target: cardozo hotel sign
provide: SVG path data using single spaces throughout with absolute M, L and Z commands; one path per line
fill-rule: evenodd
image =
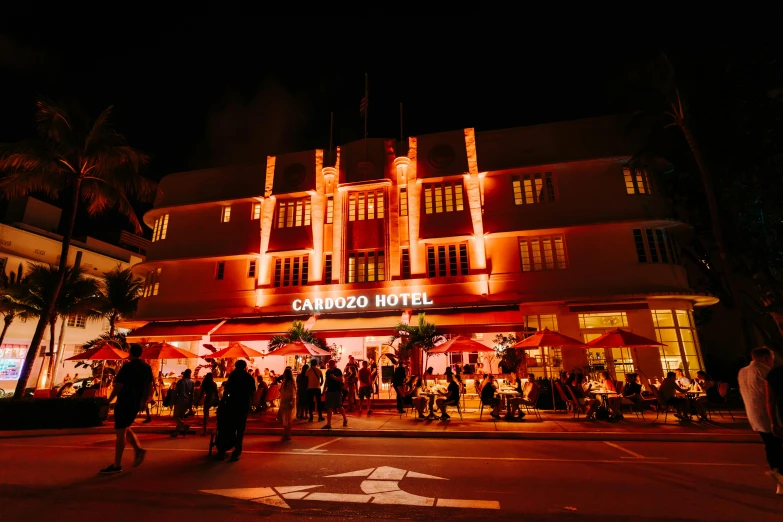
M 426 306 L 435 304 L 432 300 L 428 298 L 427 293 L 392 293 L 386 294 L 360 295 L 356 296 L 297 299 L 292 302 L 293 311 L 326 311 L 350 309 L 371 309 L 413 306 Z

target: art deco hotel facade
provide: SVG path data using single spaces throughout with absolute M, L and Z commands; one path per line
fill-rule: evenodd
M 621 373 L 633 369 L 651 377 L 678 366 L 692 374 L 703 366 L 692 313 L 693 307 L 713 304 L 718 300 L 691 292 L 678 252 L 678 240 L 688 239 L 689 225 L 674 220 L 668 202 L 660 196 L 652 173 L 631 171 L 626 165 L 635 148 L 624 135 L 623 117 L 604 117 L 552 124 L 482 132 L 467 129 L 412 137 L 402 144 L 395 140 L 373 139 L 345 144 L 333 152 L 314 150 L 268 157 L 266 164 L 175 173 L 162 179 L 163 196 L 144 219 L 154 232 L 146 261 L 133 268 L 147 282 L 132 339 L 165 340 L 204 355 L 204 343 L 220 348 L 235 340 L 263 350 L 270 336 L 283 333 L 295 319 L 357 359 L 379 359 L 398 321 L 415 321 L 421 312 L 445 334 L 467 334 L 490 346 L 498 333 L 529 332 L 545 327 L 587 341 L 617 326 L 666 343 L 663 348 L 555 349 L 548 358 L 536 350 L 528 353 L 534 374 L 591 365 Z M 448 363 L 475 361 L 475 353 L 431 359 L 438 372 Z M 291 362 L 281 357 L 268 357 L 256 365 L 279 370 Z

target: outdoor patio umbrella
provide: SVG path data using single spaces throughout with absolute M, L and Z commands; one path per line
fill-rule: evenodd
M 323 350 L 313 344 L 300 341 L 294 341 L 296 342 L 289 343 L 269 353 L 268 355 L 274 355 L 283 356 L 294 355 L 317 356 L 317 357 L 330 356 L 331 354 L 329 351 Z
M 467 337 L 459 335 L 441 344 L 436 346 L 428 351 L 429 354 L 458 353 L 489 352 L 494 352 L 494 349 Z
M 225 348 L 203 357 L 204 359 L 227 358 L 244 358 L 265 357 L 265 354 L 249 347 L 238 342 L 232 342 L 229 347 Z
M 68 361 L 77 361 L 94 360 L 98 361 L 117 360 L 123 360 L 128 358 L 128 353 L 120 350 L 108 343 L 104 343 L 96 347 L 90 349 L 66 359 Z M 102 390 L 103 379 L 105 364 L 101 368 L 101 376 L 99 389 Z
M 582 348 L 586 347 L 585 343 L 554 331 L 550 331 L 547 327 L 525 339 L 517 343 L 511 347 L 516 349 L 535 348 L 540 348 L 545 351 L 547 360 L 549 356 L 548 348 L 553 347 L 578 347 Z M 554 408 L 555 400 L 554 383 L 550 381 L 550 385 L 552 396 L 552 402 Z M 547 370 L 544 364 L 545 379 Z M 553 378 L 553 376 L 548 377 Z
M 667 346 L 664 344 L 618 328 L 616 328 L 587 343 L 590 348 L 609 348 L 632 347 L 652 347 Z
M 161 371 L 166 359 L 183 359 L 198 358 L 198 355 L 186 350 L 181 349 L 164 341 L 161 343 L 156 343 L 149 345 L 143 349 L 140 359 L 147 360 L 161 360 Z

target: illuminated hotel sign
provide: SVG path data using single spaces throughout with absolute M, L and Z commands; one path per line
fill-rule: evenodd
M 401 293 L 397 294 L 377 294 L 370 296 L 365 295 L 331 298 L 297 299 L 292 302 L 293 311 L 323 311 L 349 309 L 367 309 L 373 303 L 372 308 L 383 308 L 403 306 L 422 306 L 435 304 L 428 297 L 426 293 Z

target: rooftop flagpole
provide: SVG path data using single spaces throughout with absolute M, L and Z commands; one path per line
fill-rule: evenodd
M 364 96 L 361 101 L 360 106 L 360 111 L 364 118 L 364 134 L 365 156 L 365 161 L 368 159 L 367 154 L 367 137 L 368 107 L 369 103 L 368 94 L 368 75 L 369 74 L 365 73 L 365 92 Z
M 333 138 L 334 116 L 334 112 L 330 112 L 330 134 L 329 149 L 328 166 L 332 166 L 332 157 L 333 151 L 332 153 L 333 145 Z

